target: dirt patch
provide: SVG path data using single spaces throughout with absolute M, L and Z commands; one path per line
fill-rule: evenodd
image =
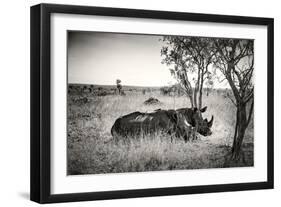
M 161 103 L 158 99 L 151 97 L 145 101 L 144 104 L 146 105 L 150 105 L 161 104 Z

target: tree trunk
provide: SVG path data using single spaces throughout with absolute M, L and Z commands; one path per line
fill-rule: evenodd
M 189 94 L 188 96 L 190 100 L 192 110 L 194 108 L 194 104 L 192 95 Z
M 198 108 L 201 109 L 202 107 L 202 95 L 203 91 L 204 77 L 204 68 L 200 69 L 203 70 L 201 72 L 201 76 L 199 88 L 199 104 Z
M 246 104 L 244 103 L 237 105 L 237 109 L 236 126 L 235 132 L 232 149 L 232 153 L 231 158 L 234 160 L 239 160 L 242 150 L 241 148 L 243 140 L 247 126 L 247 119 L 246 108 Z
M 201 109 L 202 107 L 202 95 L 203 83 L 201 83 L 199 91 L 199 98 L 198 103 L 199 101 L 198 108 Z
M 195 86 L 193 94 L 193 99 L 194 107 L 198 107 L 197 102 L 197 95 L 198 91 L 196 86 Z

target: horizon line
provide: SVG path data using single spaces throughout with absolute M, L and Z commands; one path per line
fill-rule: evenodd
M 170 85 L 160 85 L 156 86 L 156 85 L 151 86 L 145 85 L 125 85 L 121 84 L 123 88 L 124 87 L 148 87 L 146 88 L 153 87 L 158 87 L 156 88 L 165 87 L 170 87 L 176 84 Z M 69 83 L 68 81 L 68 84 L 73 84 L 88 85 L 103 86 L 116 86 L 116 84 L 102 84 L 86 83 Z M 213 87 L 213 89 L 232 89 L 229 87 Z M 203 89 L 205 89 L 208 87 L 203 87 Z M 193 86 L 192 88 L 194 88 Z

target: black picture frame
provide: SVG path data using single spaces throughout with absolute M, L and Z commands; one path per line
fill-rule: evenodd
M 273 69 L 274 65 L 274 50 L 273 46 L 274 42 L 274 20 L 271 18 L 265 18 L 253 17 L 187 13 L 162 11 L 143 10 L 112 8 L 81 6 L 46 4 L 40 4 L 31 7 L 31 35 L 30 37 L 31 47 L 31 147 L 30 157 L 31 161 L 30 188 L 30 200 L 40 203 L 46 203 L 114 199 L 154 196 L 161 196 L 185 194 L 220 192 L 262 189 L 272 189 L 274 186 L 274 150 L 273 144 L 274 128 L 274 73 Z M 267 26 L 267 56 L 268 60 L 267 65 L 268 82 L 267 89 L 267 115 L 267 181 L 263 182 L 257 182 L 226 184 L 197 186 L 175 187 L 144 189 L 113 191 L 76 193 L 72 194 L 50 194 L 51 187 L 50 178 L 51 163 L 50 158 L 51 145 L 50 140 L 51 118 L 50 109 L 51 105 L 50 64 L 51 53 L 50 46 L 50 34 L 51 30 L 50 16 L 54 13 L 59 13 L 123 17 L 146 18 L 152 19 L 175 20 L 214 23 L 225 23 L 255 25 L 262 25 Z

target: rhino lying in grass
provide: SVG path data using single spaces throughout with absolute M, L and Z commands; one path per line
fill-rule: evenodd
M 183 108 L 175 110 L 164 110 L 158 109 L 151 113 L 147 113 L 135 112 L 129 114 L 118 118 L 112 127 L 111 132 L 112 136 L 115 138 L 123 137 L 126 138 L 134 137 L 142 135 L 158 133 L 163 133 L 171 136 L 175 135 L 177 137 L 182 138 L 186 141 L 191 140 L 196 138 L 196 132 L 204 136 L 208 136 L 212 134 L 211 129 L 213 122 L 213 115 L 210 121 L 203 119 L 201 113 L 206 111 L 207 107 L 205 107 L 200 110 L 196 108 Z

